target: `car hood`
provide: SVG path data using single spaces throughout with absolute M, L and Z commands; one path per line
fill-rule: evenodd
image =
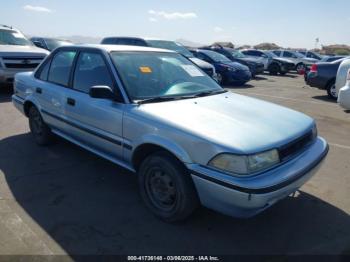
M 261 62 L 260 58 L 257 59 L 246 57 L 242 58 L 238 58 L 236 59 L 241 60 L 243 61 L 257 64 L 261 64 Z
M 201 68 L 205 68 L 209 69 L 210 68 L 214 68 L 212 67 L 214 66 L 209 63 L 200 59 L 193 57 L 192 57 L 188 59 L 192 60 L 191 61 Z
M 281 106 L 253 98 L 232 93 L 233 92 L 227 92 L 222 94 L 193 99 L 189 99 L 166 102 L 145 104 L 138 106 L 137 111 L 145 117 L 153 120 L 155 119 L 161 123 L 186 132 L 191 135 L 194 135 L 204 140 L 222 147 L 232 152 L 246 154 L 259 152 L 281 146 L 299 137 L 313 127 L 314 123 L 313 119 L 303 114 Z
M 218 62 L 220 63 L 216 63 L 220 66 L 229 66 L 238 70 L 241 70 L 246 71 L 250 69 L 246 66 L 240 63 L 236 62 Z
M 50 53 L 46 50 L 39 48 L 35 46 L 27 46 L 9 45 L 0 45 L 0 56 L 16 56 L 20 55 L 39 56 L 45 56 L 49 54 Z
M 301 59 L 307 64 L 312 64 L 320 61 L 318 60 L 313 58 L 309 58 L 305 57 Z

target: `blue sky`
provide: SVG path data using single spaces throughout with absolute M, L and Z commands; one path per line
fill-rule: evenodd
M 255 44 L 263 42 L 274 42 L 285 47 L 303 47 L 312 48 L 315 44 L 315 39 L 319 36 L 321 44 L 350 44 L 349 26 L 350 22 L 350 0 L 220 0 L 172 0 L 126 0 L 122 1 L 114 0 L 1 0 L 1 11 L 0 23 L 13 25 L 29 35 L 59 36 L 81 35 L 102 37 L 112 35 L 159 37 L 169 39 L 184 39 L 205 44 L 215 41 L 231 41 L 236 44 Z

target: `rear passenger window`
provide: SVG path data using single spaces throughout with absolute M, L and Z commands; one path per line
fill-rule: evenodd
M 67 86 L 68 86 L 70 73 L 71 69 L 76 53 L 77 52 L 71 51 L 59 51 L 54 57 L 51 64 L 48 80 L 51 82 L 62 85 Z
M 112 87 L 113 83 L 112 79 L 107 67 L 101 54 L 97 53 L 82 52 L 79 56 L 75 71 L 73 86 L 74 89 L 82 92 L 89 93 L 89 89 L 93 86 L 100 85 Z
M 45 81 L 47 81 L 48 77 L 48 74 L 50 66 L 50 61 L 46 61 L 42 68 L 40 73 L 39 75 L 39 79 Z

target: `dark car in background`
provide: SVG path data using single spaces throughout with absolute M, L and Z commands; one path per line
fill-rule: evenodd
M 53 38 L 41 37 L 32 37 L 30 39 L 33 44 L 38 47 L 41 48 L 45 49 L 49 51 L 52 51 L 58 47 L 70 45 L 74 45 L 73 44 L 71 41 L 67 40 Z
M 316 63 L 312 65 L 310 70 L 307 74 L 305 78 L 306 83 L 310 86 L 313 87 L 326 90 L 329 97 L 335 100 L 336 100 L 338 95 L 337 93 L 335 84 L 337 72 L 340 65 L 344 59 L 340 59 L 332 62 L 322 62 Z
M 239 63 L 232 61 L 225 56 L 212 50 L 194 49 L 190 51 L 194 54 L 194 56 L 211 64 L 215 67 L 219 83 L 223 85 L 228 84 L 243 85 L 247 82 L 251 80 L 252 75 L 248 67 Z
M 107 37 L 101 40 L 101 44 L 122 45 L 126 45 L 139 46 L 159 48 L 175 51 L 181 54 L 189 59 L 215 80 L 217 81 L 217 76 L 214 67 L 210 64 L 206 62 L 195 57 L 189 50 L 179 43 L 174 41 L 155 39 L 142 38 L 132 37 Z
M 262 61 L 264 65 L 264 70 L 267 71 L 272 75 L 278 75 L 276 74 L 284 75 L 294 68 L 295 64 L 291 61 L 287 59 L 277 57 L 273 52 L 253 49 L 246 49 L 241 51 L 243 54 L 249 57 L 258 58 L 262 59 Z
M 212 45 L 214 46 L 202 47 L 199 49 L 211 50 L 219 53 L 225 56 L 231 60 L 231 61 L 240 63 L 248 67 L 249 68 L 251 72 L 253 77 L 264 72 L 264 64 L 260 58 L 249 57 L 242 53 L 241 51 L 230 48 L 224 47 L 220 45 Z

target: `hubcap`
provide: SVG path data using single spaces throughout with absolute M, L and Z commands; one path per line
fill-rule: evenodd
M 35 135 L 39 136 L 43 135 L 42 134 L 43 123 L 40 115 L 37 111 L 34 111 L 31 116 L 31 130 Z
M 337 98 L 336 86 L 334 85 L 332 85 L 330 89 L 330 92 L 333 97 Z
M 223 77 L 222 76 L 219 72 L 217 75 L 218 83 L 221 84 L 222 82 Z
M 153 205 L 160 209 L 165 210 L 170 210 L 175 206 L 177 197 L 176 190 L 174 183 L 170 175 L 168 175 L 161 167 L 157 167 L 149 170 L 146 176 L 146 189 L 150 199 Z

